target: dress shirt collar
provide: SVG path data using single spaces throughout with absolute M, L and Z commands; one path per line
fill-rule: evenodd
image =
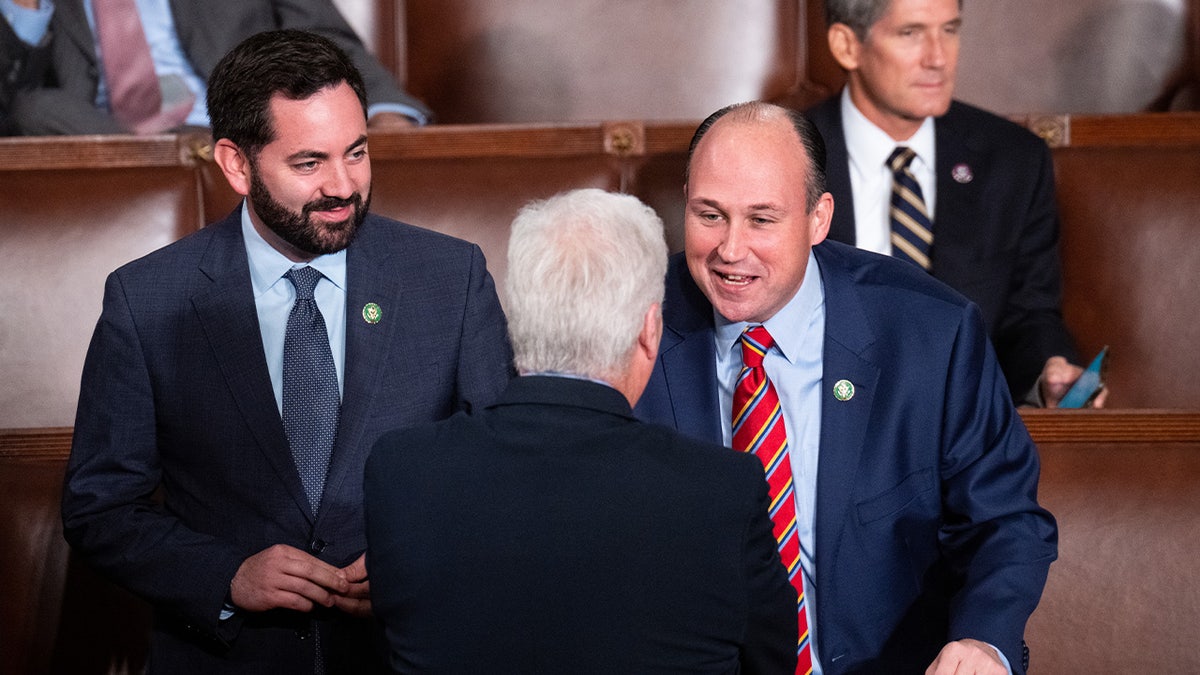
M 794 365 L 799 357 L 801 346 L 814 314 L 824 302 L 824 291 L 820 273 L 814 254 L 810 250 L 805 274 L 801 286 L 791 300 L 773 316 L 763 323 L 775 341 L 776 346 L 786 360 Z M 740 336 L 747 327 L 755 324 L 748 322 L 730 322 L 713 309 L 718 354 L 728 354 L 733 351 Z
M 934 118 L 927 117 L 914 135 L 905 141 L 896 141 L 864 116 L 854 104 L 846 86 L 841 95 L 841 111 L 848 157 L 851 170 L 858 172 L 860 176 L 879 172 L 880 167 L 886 167 L 886 161 L 896 146 L 902 145 L 912 148 L 917 155 L 912 164 L 914 173 L 925 171 L 932 175 L 935 158 L 935 147 Z
M 305 265 L 295 263 L 271 246 L 256 230 L 251 222 L 246 202 L 243 200 L 241 212 L 241 225 L 248 257 L 251 278 L 255 299 L 259 298 L 276 283 L 290 269 Z M 344 292 L 346 288 L 346 249 L 336 253 L 319 256 L 306 264 L 317 269 L 327 279 Z

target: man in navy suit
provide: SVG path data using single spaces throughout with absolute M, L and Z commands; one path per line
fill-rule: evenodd
M 384 430 L 437 419 L 492 402 L 509 380 L 511 364 L 504 319 L 481 252 L 476 245 L 368 214 L 371 185 L 363 81 L 345 53 L 325 38 L 295 30 L 258 34 L 239 45 L 217 67 L 208 96 L 216 138 L 215 158 L 233 188 L 248 199 L 228 218 L 117 270 L 107 279 L 102 313 L 86 359 L 63 503 L 64 532 L 75 550 L 97 569 L 150 602 L 156 613 L 148 664 L 154 673 L 362 673 L 384 668 L 370 611 L 361 476 L 370 447 Z M 288 318 L 296 297 L 291 272 L 308 267 L 320 272 L 313 295 L 328 341 L 325 350 L 336 369 L 333 406 L 340 406 L 317 506 L 305 480 L 314 472 L 299 470 L 284 422 Z
M 828 238 L 889 255 L 894 251 L 888 212 L 894 177 L 886 161 L 897 146 L 909 147 L 917 154 L 910 165 L 931 218 L 930 273 L 968 297 L 979 306 L 1015 401 L 1054 407 L 1081 373 L 1073 342 L 1062 320 L 1058 221 L 1051 156 L 1046 144 L 1021 126 L 952 99 L 958 56 L 961 0 L 825 0 L 830 50 L 848 75 L 844 91 L 807 112 L 828 145 L 828 187 L 837 204 Z M 1106 395 L 1102 392 L 1093 405 L 1102 406 Z
M 912 264 L 825 240 L 835 204 L 824 188 L 824 149 L 820 135 L 803 115 L 775 106 L 752 102 L 721 109 L 702 123 L 692 141 L 685 194 L 685 251 L 669 267 L 659 361 L 637 409 L 639 415 L 711 441 L 731 442 L 731 399 L 743 356 L 736 345 L 743 330 L 762 325 L 775 339 L 762 364 L 778 392 L 794 483 L 807 616 L 816 673 L 991 673 L 1024 673 L 1023 626 L 1040 597 L 1058 539 L 1054 520 L 1036 501 L 1039 466 L 1036 450 L 1014 408 L 977 307 Z
M 367 466 L 365 488 L 373 606 L 386 627 L 393 669 L 405 673 L 791 673 L 795 665 L 796 599 L 780 561 L 767 512 L 767 489 L 759 459 L 636 420 L 631 410 L 654 366 L 662 325 L 660 310 L 667 256 L 660 218 L 634 197 L 585 188 L 526 206 L 512 225 L 506 283 L 513 349 L 519 373 L 497 404 L 471 414 L 385 435 L 375 446 Z

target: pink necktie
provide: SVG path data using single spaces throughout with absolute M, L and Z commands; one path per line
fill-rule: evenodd
M 121 125 L 133 133 L 142 134 L 158 133 L 176 127 L 185 120 L 194 102 L 194 96 L 189 93 L 184 99 L 174 102 L 164 111 L 161 85 L 154 68 L 150 50 L 134 0 L 93 0 L 97 36 L 113 115 Z

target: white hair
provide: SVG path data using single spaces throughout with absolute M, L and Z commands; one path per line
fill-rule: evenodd
M 598 189 L 579 189 L 525 205 L 512 224 L 506 278 L 508 326 L 517 368 L 522 373 L 555 371 L 606 380 L 623 372 L 641 329 L 646 311 L 653 305 L 662 303 L 668 254 L 661 220 L 653 210 L 633 196 L 606 192 Z

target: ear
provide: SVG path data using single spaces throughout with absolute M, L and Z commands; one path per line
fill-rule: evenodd
M 856 34 L 848 25 L 841 23 L 835 23 L 828 28 L 827 37 L 830 51 L 834 58 L 844 70 L 850 72 L 858 69 L 861 44 Z
M 656 362 L 659 342 L 662 334 L 662 318 L 659 304 L 655 303 L 649 307 L 643 318 L 643 323 L 631 356 L 618 382 L 613 383 L 617 389 L 623 393 L 631 406 L 635 406 L 650 378 Z
M 643 318 L 643 325 L 638 336 L 637 349 L 640 357 L 647 360 L 652 364 L 657 358 L 659 344 L 662 334 L 662 322 L 661 309 L 659 303 L 654 303 L 648 309 Z
M 828 234 L 835 205 L 832 195 L 826 191 L 821 197 L 812 210 L 808 213 L 811 241 L 811 245 L 815 246 L 823 241 Z
M 216 142 L 213 156 L 214 160 L 221 169 L 230 185 L 239 195 L 247 196 L 250 190 L 250 167 L 248 158 L 242 150 L 230 140 L 222 138 Z

